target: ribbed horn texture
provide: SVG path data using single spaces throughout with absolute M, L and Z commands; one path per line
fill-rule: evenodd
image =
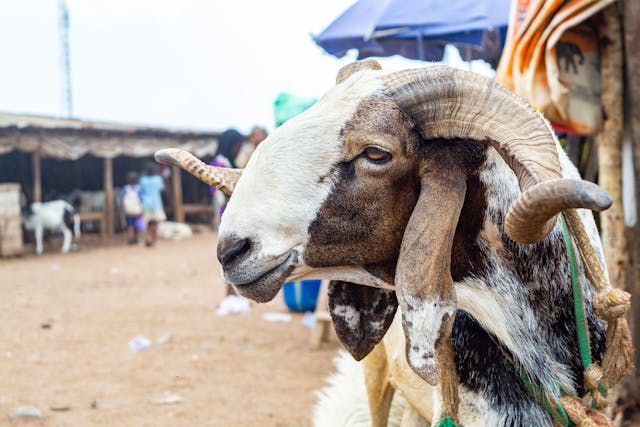
M 207 165 L 190 153 L 184 150 L 175 148 L 171 148 L 161 150 L 155 153 L 155 160 L 160 163 L 179 167 L 187 171 L 202 181 L 209 185 L 214 186 L 224 193 L 230 196 L 242 172 L 242 169 L 222 168 Z
M 509 238 L 521 243 L 532 243 L 543 239 L 555 225 L 557 211 L 546 206 L 547 201 L 552 206 L 563 206 L 562 202 L 550 202 L 546 196 L 556 194 L 572 201 L 571 207 L 589 207 L 578 203 L 590 198 L 586 195 L 575 194 L 569 197 L 565 191 L 537 191 L 529 195 L 528 190 L 537 184 L 547 181 L 555 181 L 548 186 L 560 185 L 562 177 L 555 136 L 547 121 L 527 103 L 512 92 L 492 80 L 471 72 L 444 66 L 432 66 L 427 68 L 399 71 L 382 76 L 387 95 L 394 99 L 415 124 L 423 138 L 468 139 L 490 142 L 516 174 L 523 193 L 513 206 L 518 210 L 511 209 L 505 221 L 505 229 Z M 544 211 L 551 214 L 544 222 L 542 216 L 536 216 L 536 223 L 527 223 L 531 216 L 526 207 L 545 205 Z M 592 187 L 570 185 L 563 190 L 571 189 L 581 191 Z M 536 201 L 543 194 L 543 199 Z
M 378 70 L 382 69 L 381 65 L 375 60 L 366 60 L 362 61 L 357 61 L 349 64 L 345 66 L 340 69 L 336 78 L 336 84 L 342 83 L 344 81 L 349 77 L 355 73 L 367 69 Z
M 507 234 L 517 241 L 523 241 L 527 240 L 531 243 L 539 241 L 545 237 L 544 235 L 536 235 L 544 229 L 544 225 L 549 219 L 554 217 L 563 211 L 576 208 L 585 208 L 600 212 L 611 206 L 613 200 L 607 191 L 596 185 L 587 181 L 567 179 L 544 181 L 532 187 L 513 203 L 507 215 L 505 226 Z

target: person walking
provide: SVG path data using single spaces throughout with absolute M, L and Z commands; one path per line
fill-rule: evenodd
M 142 201 L 144 208 L 144 219 L 146 227 L 146 232 L 145 243 L 148 248 L 156 244 L 157 239 L 158 223 L 166 220 L 166 215 L 164 211 L 162 199 L 162 193 L 165 187 L 163 178 L 159 174 L 157 164 L 149 163 L 145 170 L 145 174 L 139 181 L 142 197 Z
M 144 220 L 143 222 L 144 207 L 142 201 L 142 195 L 140 187 L 138 183 L 139 177 L 136 172 L 131 171 L 127 173 L 126 180 L 127 184 L 121 189 L 120 195 L 121 205 L 124 213 L 128 239 L 128 244 L 133 245 L 138 243 L 138 233 L 144 230 Z

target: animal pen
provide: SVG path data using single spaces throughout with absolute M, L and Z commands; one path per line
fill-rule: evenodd
M 102 237 L 115 234 L 118 216 L 115 189 L 123 185 L 126 173 L 131 170 L 141 171 L 147 162 L 151 162 L 154 151 L 169 146 L 181 147 L 194 152 L 201 157 L 214 155 L 217 145 L 218 133 L 177 130 L 95 122 L 73 119 L 64 119 L 41 116 L 0 113 L 0 182 L 19 183 L 28 203 L 62 198 L 77 190 L 91 191 L 99 196 L 99 203 L 80 207 L 80 215 L 83 223 L 98 223 Z M 182 175 L 179 169 L 174 167 L 171 171 L 166 210 L 176 222 L 184 222 L 187 215 L 213 214 L 208 192 L 196 184 L 195 179 Z

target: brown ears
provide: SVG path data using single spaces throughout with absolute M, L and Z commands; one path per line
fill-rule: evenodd
M 332 281 L 329 285 L 328 292 L 329 308 L 336 333 L 341 342 L 349 353 L 357 360 L 361 360 L 372 351 L 375 346 L 382 339 L 393 320 L 397 307 L 397 299 L 394 291 L 386 290 L 339 281 Z
M 421 181 L 422 185 L 420 195 L 406 228 L 404 234 L 396 270 L 395 282 L 397 295 L 401 309 L 403 327 L 406 338 L 406 354 L 408 363 L 416 373 L 431 385 L 436 385 L 440 378 L 440 356 L 447 351 L 456 311 L 456 299 L 451 270 L 451 255 L 453 240 L 466 192 L 466 174 L 453 158 L 446 166 L 441 163 L 434 167 L 425 167 Z

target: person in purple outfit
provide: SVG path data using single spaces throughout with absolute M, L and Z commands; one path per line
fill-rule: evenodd
M 144 230 L 144 223 L 143 219 L 144 209 L 142 202 L 142 195 L 139 183 L 139 175 L 135 172 L 128 172 L 126 178 L 127 184 L 121 190 L 120 195 L 121 205 L 124 212 L 128 238 L 129 245 L 138 244 L 138 234 Z

